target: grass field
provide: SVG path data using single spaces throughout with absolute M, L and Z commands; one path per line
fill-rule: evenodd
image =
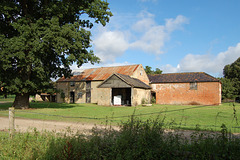
M 219 131 L 222 124 L 224 124 L 233 132 L 240 132 L 240 120 L 239 122 L 240 104 L 238 103 L 233 104 L 231 103 L 225 103 L 219 106 L 194 106 L 172 105 L 154 105 L 150 107 L 136 106 L 138 107 L 124 107 L 100 106 L 93 104 L 62 104 L 56 103 L 36 102 L 32 102 L 31 105 L 31 109 L 25 110 L 16 110 L 15 117 L 21 117 L 35 119 L 55 120 L 60 121 L 69 121 L 90 123 L 103 124 L 107 123 L 109 124 L 116 125 L 122 121 L 127 121 L 130 117 L 132 115 L 139 117 L 143 121 L 151 118 L 155 118 L 159 117 L 161 121 L 162 120 L 166 127 L 177 127 L 187 129 L 193 129 L 214 130 Z M 11 106 L 11 103 L 2 103 L 0 106 L 0 116 L 8 116 L 7 108 Z
M 8 95 L 7 98 L 4 98 L 4 96 L 0 96 L 0 102 L 7 102 L 5 101 L 10 102 L 14 101 L 15 95 Z

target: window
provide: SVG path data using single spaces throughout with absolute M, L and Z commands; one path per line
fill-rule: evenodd
M 190 90 L 197 90 L 197 83 L 195 82 L 190 82 Z
M 75 86 L 75 82 L 70 82 L 70 86 L 73 87 L 71 86 Z
M 143 71 L 141 69 L 140 74 L 141 75 L 143 75 Z
M 83 94 L 84 93 L 80 92 L 78 94 L 78 98 L 82 98 Z

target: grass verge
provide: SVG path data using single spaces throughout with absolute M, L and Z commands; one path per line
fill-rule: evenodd
M 219 106 L 195 106 L 173 105 L 155 105 L 148 107 L 139 106 L 135 107 L 122 107 L 100 106 L 93 104 L 67 104 L 51 103 L 35 102 L 31 104 L 31 108 L 27 110 L 16 110 L 15 117 L 20 117 L 34 119 L 52 120 L 63 121 L 103 124 L 108 123 L 115 125 L 128 120 L 131 115 L 138 117 L 142 120 L 146 120 L 150 118 L 155 118 L 159 116 L 164 117 L 165 121 L 164 120 L 165 126 L 169 126 L 177 128 L 188 129 L 195 129 L 219 131 L 221 130 L 221 126 L 223 123 L 233 132 L 240 132 L 240 123 L 239 119 L 240 103 L 231 104 L 233 103 L 225 103 Z M 0 116 L 8 116 L 7 108 L 11 106 L 11 103 L 0 104 Z M 7 111 L 2 111 L 5 109 Z

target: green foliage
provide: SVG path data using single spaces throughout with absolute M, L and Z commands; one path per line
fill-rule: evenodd
M 99 58 L 94 55 L 92 50 L 90 50 L 91 32 L 88 30 L 93 27 L 93 23 L 101 23 L 104 27 L 112 14 L 109 10 L 107 2 L 102 0 L 90 0 L 86 1 L 70 0 L 71 1 L 39 0 L 16 1 L 14 0 L 2 0 L 0 4 L 0 87 L 4 93 L 13 94 L 20 96 L 24 94 L 34 94 L 41 89 L 49 88 L 50 78 L 55 78 L 64 76 L 68 78 L 71 74 L 70 64 L 71 66 L 75 61 L 79 67 L 84 63 L 90 62 L 93 63 L 99 62 Z M 84 17 L 89 17 L 86 19 L 81 19 Z M 90 21 L 92 18 L 94 22 Z M 24 96 L 27 98 L 30 96 Z
M 133 117 L 126 122 L 121 124 L 118 131 L 111 128 L 105 129 L 93 128 L 89 135 L 83 135 L 78 133 L 74 134 L 69 134 L 72 132 L 67 132 L 64 134 L 59 134 L 47 132 L 39 132 L 35 130 L 31 133 L 18 133 L 11 139 L 8 138 L 8 134 L 0 131 L 0 159 L 50 159 L 57 159 L 62 160 L 69 159 L 104 159 L 108 160 L 117 159 L 125 159 L 129 160 L 136 159 L 174 159 L 226 159 L 239 159 L 240 139 L 231 136 L 224 124 L 222 124 L 222 129 L 220 133 L 215 133 L 193 132 L 190 136 L 186 138 L 175 130 L 175 132 L 164 133 L 163 126 L 163 119 L 149 119 L 145 121 Z
M 240 56 L 236 61 L 231 64 L 225 66 L 223 72 L 225 78 L 230 79 L 232 84 L 236 91 L 236 95 L 240 96 Z
M 222 98 L 225 99 L 232 99 L 236 98 L 237 94 L 237 90 L 234 85 L 234 83 L 231 79 L 225 78 L 219 78 L 222 84 Z
M 145 66 L 145 72 L 148 74 L 162 74 L 162 70 L 161 70 L 158 68 L 155 69 L 155 71 L 151 69 L 153 68 L 149 66 Z
M 65 94 L 62 90 L 60 93 L 60 96 L 63 102 L 65 102 Z
M 142 103 L 143 104 L 147 104 L 148 102 L 146 98 L 142 98 L 141 104 Z
M 151 103 L 154 104 L 156 103 L 156 98 L 153 96 L 151 99 Z

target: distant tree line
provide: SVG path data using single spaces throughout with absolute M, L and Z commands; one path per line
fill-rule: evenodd
M 151 69 L 153 68 L 149 66 L 145 66 L 145 68 L 144 68 L 146 73 L 149 75 L 152 74 L 162 74 L 162 70 L 161 70 L 158 68 L 155 69 L 155 71 Z

